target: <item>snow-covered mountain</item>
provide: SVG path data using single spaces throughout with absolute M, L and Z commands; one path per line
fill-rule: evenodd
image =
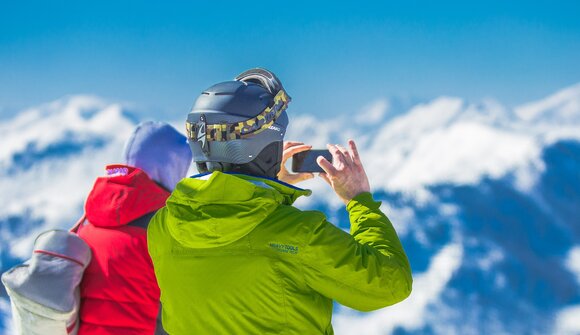
M 372 313 L 359 313 L 337 305 L 334 320 L 336 334 L 481 334 L 513 334 L 580 333 L 580 141 L 580 87 L 580 83 L 541 100 L 510 109 L 492 100 L 474 104 L 454 97 L 443 97 L 402 110 L 398 104 L 381 99 L 352 114 L 323 119 L 310 115 L 292 116 L 288 137 L 322 147 L 327 143 L 344 143 L 349 136 L 357 140 L 376 197 L 383 200 L 383 208 L 395 225 L 409 256 L 414 273 L 414 290 L 410 298 L 401 304 Z M 1 144 L 0 149 L 0 225 L 0 270 L 4 271 L 29 254 L 34 237 L 41 231 L 51 227 L 69 228 L 80 214 L 84 198 L 96 176 L 101 174 L 104 164 L 119 161 L 123 142 L 136 122 L 121 105 L 88 96 L 72 96 L 19 113 L 14 119 L 0 123 Z M 344 228 L 348 227 L 347 213 L 325 183 L 314 179 L 301 186 L 313 189 L 314 196 L 298 201 L 298 207 L 323 210 L 331 221 Z M 8 302 L 1 298 L 0 310 L 6 321 L 9 314 Z M 9 324 L 0 320 L 0 330 Z

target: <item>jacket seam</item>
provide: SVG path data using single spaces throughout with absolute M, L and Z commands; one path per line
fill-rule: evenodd
M 273 268 L 278 278 L 278 285 L 281 289 L 282 299 L 284 314 L 284 331 L 279 334 L 286 334 L 289 328 L 288 311 L 288 306 L 286 294 L 286 291 L 283 280 L 283 276 L 281 272 L 275 259 L 271 258 L 270 254 L 263 252 L 258 252 L 256 253 L 252 246 L 252 235 L 250 232 L 247 236 L 249 252 L 255 256 L 262 255 L 272 260 Z
M 300 268 L 302 277 L 305 287 L 310 287 L 306 279 L 305 270 L 306 265 L 304 259 L 305 253 L 298 253 L 301 266 Z M 302 250 L 308 251 L 306 247 L 308 243 L 314 232 L 315 227 L 314 227 L 310 225 L 306 224 L 306 229 L 309 229 L 309 231 L 304 241 L 303 240 Z
M 61 254 L 60 253 L 52 252 L 44 250 L 36 249 L 38 250 L 34 250 L 33 253 L 43 254 L 59 258 L 73 262 L 78 265 L 79 265 L 84 268 L 85 268 L 85 265 L 80 261 L 72 257 Z
M 282 295 L 282 299 L 284 314 L 284 331 L 279 334 L 286 334 L 288 329 L 289 329 L 288 312 L 288 306 L 286 294 L 286 290 L 284 285 L 282 273 L 280 272 L 277 261 L 273 259 L 273 267 L 278 277 L 278 284 L 281 290 Z
M 302 277 L 303 282 L 306 289 L 309 289 L 319 295 L 322 295 L 318 291 L 314 290 L 308 283 L 306 279 L 305 269 L 308 265 L 306 263 L 304 259 L 305 253 L 309 252 L 306 247 L 313 234 L 315 229 L 316 229 L 317 225 L 306 224 L 304 229 L 308 229 L 308 232 L 301 248 L 307 252 L 301 253 L 298 258 L 300 262 L 300 267 L 299 267 Z M 332 329 L 332 306 L 330 312 L 330 317 L 324 331 L 326 335 L 327 329 Z M 318 224 L 322 223 L 323 224 L 326 219 L 319 222 L 317 221 Z M 330 297 L 325 297 L 333 301 L 335 300 Z

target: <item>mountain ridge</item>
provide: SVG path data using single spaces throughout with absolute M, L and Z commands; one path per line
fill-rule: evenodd
M 580 83 L 536 101 L 510 109 L 491 99 L 476 104 L 454 97 L 441 97 L 412 107 L 405 113 L 390 113 L 389 100 L 378 100 L 356 115 L 366 115 L 372 122 L 366 123 L 348 114 L 322 120 L 312 115 L 293 115 L 286 139 L 301 140 L 321 148 L 327 143 L 344 143 L 349 136 L 357 141 L 376 198 L 384 202 L 382 207 L 394 223 L 410 258 L 416 280 L 415 290 L 408 302 L 370 314 L 359 314 L 338 305 L 334 320 L 337 334 L 374 334 L 386 331 L 397 334 L 420 333 L 434 334 L 491 332 L 495 334 L 563 332 L 580 328 L 570 317 L 580 303 L 579 277 L 569 263 L 580 246 L 580 227 L 575 215 L 580 205 L 580 106 Z M 0 149 L 0 200 L 5 205 L 0 208 L 0 269 L 4 271 L 29 255 L 34 237 L 43 230 L 70 227 L 82 212 L 83 201 L 95 177 L 101 175 L 105 164 L 121 161 L 123 143 L 137 122 L 124 105 L 88 95 L 71 96 L 23 111 L 12 119 L 0 121 L 3 143 Z M 348 216 L 342 205 L 325 183 L 312 179 L 300 186 L 313 189 L 314 195 L 297 201 L 299 208 L 322 210 L 334 224 L 348 230 Z M 0 314 L 9 315 L 6 299 L 0 299 Z M 471 311 L 463 311 L 458 307 L 464 300 L 474 305 Z M 511 311 L 516 315 L 515 322 L 502 314 Z M 543 314 L 549 319 L 526 322 Z

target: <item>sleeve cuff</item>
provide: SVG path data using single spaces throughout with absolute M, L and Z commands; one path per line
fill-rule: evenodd
M 352 208 L 358 206 L 356 205 L 361 205 L 368 208 L 373 209 L 377 209 L 380 207 L 381 203 L 374 200 L 373 195 L 369 192 L 364 192 L 359 194 L 350 200 L 346 207 L 347 211 L 351 212 L 350 211 Z

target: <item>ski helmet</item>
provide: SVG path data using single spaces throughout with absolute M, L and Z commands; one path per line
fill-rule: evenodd
M 286 110 L 291 99 L 286 92 L 278 78 L 270 71 L 260 68 L 254 68 L 240 74 L 232 81 L 222 82 L 208 88 L 197 98 L 187 118 L 186 129 L 194 160 L 200 173 L 217 170 L 224 171 L 233 171 L 275 178 L 279 170 L 282 157 L 282 144 L 288 121 Z

